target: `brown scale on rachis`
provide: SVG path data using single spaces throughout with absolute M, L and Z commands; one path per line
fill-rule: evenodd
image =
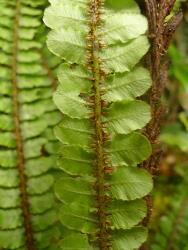
M 88 70 L 92 73 L 92 77 L 90 79 L 92 83 L 91 93 L 88 99 L 88 105 L 91 111 L 89 115 L 90 115 L 90 119 L 95 131 L 95 136 L 93 136 L 91 146 L 95 153 L 95 159 L 93 162 L 93 175 L 96 180 L 91 187 L 94 189 L 96 198 L 96 209 L 97 207 L 96 216 L 98 219 L 97 227 L 96 242 L 100 250 L 111 250 L 110 232 L 109 234 L 110 224 L 109 215 L 107 211 L 109 204 L 111 199 L 107 196 L 107 192 L 110 187 L 106 184 L 106 180 L 109 174 L 111 174 L 113 170 L 109 161 L 105 148 L 105 143 L 111 138 L 107 132 L 106 127 L 103 121 L 102 122 L 102 117 L 107 114 L 105 110 L 108 104 L 103 98 L 105 91 L 104 87 L 103 87 L 106 76 L 106 74 L 102 67 L 102 61 L 99 56 L 99 51 L 106 46 L 103 42 L 98 36 L 98 31 L 102 22 L 102 18 L 103 0 L 91 0 L 88 6 L 88 16 L 89 32 L 86 38 L 87 44 L 86 43 L 87 53 L 87 66 Z

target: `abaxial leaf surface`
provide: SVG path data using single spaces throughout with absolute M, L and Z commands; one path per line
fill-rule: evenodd
M 140 12 L 138 5 L 134 0 L 124 1 L 116 1 L 106 0 L 103 10 L 102 1 L 90 0 L 71 1 L 65 0 L 51 0 L 51 5 L 45 12 L 44 21 L 51 30 L 48 36 L 47 43 L 50 51 L 62 59 L 62 63 L 58 71 L 59 86 L 54 96 L 54 102 L 63 114 L 63 118 L 60 124 L 55 128 L 55 134 L 62 145 L 58 153 L 58 165 L 62 173 L 56 182 L 55 187 L 56 196 L 62 204 L 59 209 L 59 218 L 65 229 L 59 247 L 64 250 L 69 249 L 76 250 L 80 249 L 89 250 L 109 249 L 116 250 L 138 250 L 147 237 L 147 230 L 139 225 L 147 213 L 144 198 L 152 189 L 152 178 L 148 172 L 137 166 L 151 155 L 151 146 L 148 140 L 139 131 L 144 128 L 150 119 L 150 107 L 144 102 L 136 99 L 147 91 L 151 85 L 151 78 L 149 72 L 140 65 L 141 60 L 149 48 L 149 43 L 145 34 L 147 30 L 147 20 Z

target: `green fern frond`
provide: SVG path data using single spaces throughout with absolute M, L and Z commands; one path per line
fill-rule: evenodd
M 4 250 L 26 250 L 51 249 L 52 242 L 57 236 L 57 229 L 55 225 L 57 219 L 54 207 L 54 196 L 52 191 L 52 187 L 54 180 L 51 171 L 55 165 L 55 160 L 53 154 L 56 151 L 55 146 L 56 142 L 52 133 L 53 127 L 58 122 L 60 118 L 55 106 L 51 101 L 52 91 L 52 80 L 48 76 L 51 66 L 44 64 L 44 53 L 43 48 L 44 44 L 37 38 L 39 29 L 41 25 L 41 7 L 46 6 L 46 0 L 1 0 L 0 3 L 0 247 Z
M 131 0 L 123 3 L 124 9 L 121 5 L 117 6 L 111 1 L 107 1 L 105 6 L 103 0 L 51 0 L 51 6 L 46 10 L 44 18 L 46 25 L 52 29 L 49 34 L 47 42 L 48 47 L 52 52 L 63 60 L 58 72 L 59 85 L 54 95 L 54 102 L 64 115 L 62 122 L 55 128 L 55 134 L 62 144 L 59 154 L 58 163 L 59 167 L 62 171 L 62 175 L 55 184 L 55 192 L 62 205 L 59 209 L 59 218 L 65 228 L 60 246 L 62 250 L 75 249 L 98 249 L 129 250 L 138 249 L 147 238 L 147 229 L 139 225 L 146 214 L 146 205 L 143 199 L 152 189 L 152 178 L 148 172 L 136 166 L 149 157 L 151 150 L 150 142 L 137 130 L 141 129 L 150 121 L 150 107 L 142 101 L 137 101 L 136 97 L 141 96 L 151 86 L 151 79 L 147 70 L 138 65 L 143 56 L 147 53 L 149 46 L 145 33 L 147 29 L 147 19 L 141 15 L 137 4 Z
M 151 243 L 151 250 L 178 250 L 182 249 L 183 250 L 187 249 L 188 245 L 187 241 L 188 233 L 188 198 L 187 181 L 185 181 L 181 184 L 180 184 L 176 191 L 172 196 L 169 203 L 168 209 L 168 213 L 165 214 L 161 217 L 158 229 L 156 235 Z

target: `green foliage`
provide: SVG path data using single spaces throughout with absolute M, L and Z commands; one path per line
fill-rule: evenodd
M 185 92 L 186 91 L 187 93 L 188 89 L 188 75 L 187 71 L 188 65 L 188 61 L 185 55 L 182 54 L 181 51 L 176 48 L 175 45 L 172 45 L 169 50 L 169 54 L 171 58 L 172 61 L 171 72 L 174 78 L 175 77 L 179 82 L 179 84 L 181 84 Z
M 186 130 L 185 130 L 180 122 L 177 122 L 177 123 L 166 126 L 162 131 L 162 133 L 160 137 L 162 142 L 166 144 L 170 147 L 175 148 L 177 148 L 186 153 L 187 151 L 188 153 L 188 134 Z
M 138 249 L 147 238 L 147 229 L 139 225 L 146 214 L 146 204 L 142 198 L 152 190 L 152 179 L 148 172 L 137 167 L 139 163 L 148 158 L 151 152 L 151 147 L 147 139 L 137 131 L 143 128 L 150 121 L 150 109 L 146 103 L 135 99 L 140 96 L 151 86 L 151 80 L 148 72 L 138 64 L 149 48 L 149 44 L 145 34 L 147 30 L 147 23 L 146 18 L 142 16 L 136 3 L 132 0 L 124 2 L 116 1 L 106 1 L 105 8 L 101 15 L 101 1 L 87 0 L 63 0 L 57 1 L 51 0 L 51 5 L 45 12 L 44 21 L 52 30 L 49 34 L 47 44 L 52 53 L 61 58 L 63 62 L 58 71 L 58 78 L 60 83 L 54 95 L 54 102 L 64 115 L 62 122 L 55 128 L 55 133 L 62 145 L 59 151 L 58 165 L 62 173 L 55 185 L 55 193 L 62 204 L 59 209 L 59 217 L 65 229 L 59 247 L 64 250 L 73 249 L 109 249 L 109 243 L 113 250 L 129 250 Z
M 52 191 L 52 187 L 54 180 L 51 172 L 55 165 L 55 160 L 53 154 L 56 150 L 55 147 L 56 143 L 52 131 L 53 126 L 59 121 L 60 117 L 51 99 L 52 91 L 52 80 L 49 75 L 50 68 L 56 67 L 57 61 L 49 67 L 45 64 L 46 51 L 43 50 L 44 44 L 40 39 L 40 28 L 41 24 L 42 8 L 47 5 L 45 0 L 1 0 L 0 3 L 0 248 L 7 250 L 18 249 L 16 250 L 35 249 L 51 249 L 52 241 L 58 236 L 56 227 L 54 225 L 57 219 L 54 207 L 54 196 Z
M 181 174 L 184 179 L 178 186 L 168 202 L 167 211 L 169 212 L 162 215 L 158 224 L 157 232 L 155 237 L 151 245 L 151 250 L 171 250 L 169 249 L 180 250 L 178 249 L 186 250 L 188 246 L 187 242 L 188 232 L 188 194 L 187 183 L 188 177 L 187 166 L 177 168 L 177 171 Z
M 180 250 L 178 249 L 186 250 L 188 247 L 187 241 L 188 233 L 188 226 L 187 222 L 188 216 L 188 196 L 187 181 L 188 173 L 187 169 L 188 163 L 187 159 L 188 149 L 188 127 L 187 104 L 187 93 L 188 67 L 186 55 L 187 55 L 187 48 L 186 19 L 184 21 L 177 31 L 174 44 L 170 46 L 169 53 L 170 59 L 172 62 L 170 68 L 170 80 L 166 97 L 166 102 L 169 107 L 169 111 L 166 118 L 167 125 L 162 129 L 161 140 L 165 151 L 164 155 L 165 157 L 161 165 L 161 175 L 156 182 L 156 186 L 154 194 L 154 215 L 153 222 L 151 226 L 151 250 Z M 182 1 L 176 1 L 177 8 L 179 6 Z

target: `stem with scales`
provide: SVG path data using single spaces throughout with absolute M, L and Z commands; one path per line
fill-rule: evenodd
M 158 139 L 160 132 L 161 122 L 164 112 L 164 108 L 161 102 L 161 98 L 165 88 L 168 77 L 168 63 L 166 59 L 167 50 L 169 46 L 173 36 L 176 30 L 182 19 L 182 11 L 178 12 L 166 23 L 166 18 L 171 12 L 175 3 L 175 0 L 162 1 L 152 0 L 145 0 L 145 10 L 149 25 L 149 36 L 151 40 L 151 48 L 148 54 L 146 59 L 147 65 L 150 70 L 153 82 L 152 86 L 149 93 L 149 104 L 151 105 L 152 113 L 152 119 L 146 127 L 144 132 L 150 141 L 153 147 L 153 152 L 149 159 L 142 164 L 142 167 L 146 169 L 153 175 L 158 174 L 159 170 L 159 166 L 163 153 L 160 147 L 160 144 Z M 148 225 L 152 212 L 152 200 L 151 196 L 147 196 L 146 200 L 148 208 L 148 213 L 143 223 L 146 227 Z M 149 248 L 146 243 L 140 250 L 145 250 Z
M 90 31 L 89 31 L 87 48 L 88 48 L 89 61 L 88 65 L 90 70 L 92 71 L 93 79 L 93 90 L 94 92 L 92 100 L 93 107 L 92 121 L 94 122 L 95 136 L 93 143 L 95 147 L 96 160 L 94 162 L 94 174 L 96 178 L 95 187 L 97 204 L 97 208 L 98 222 L 99 230 L 97 234 L 97 239 L 100 250 L 106 250 L 110 249 L 109 241 L 108 222 L 108 216 L 106 212 L 107 207 L 109 202 L 108 198 L 105 193 L 106 189 L 105 180 L 106 175 L 105 171 L 106 161 L 107 163 L 106 155 L 104 147 L 105 139 L 105 133 L 103 124 L 102 120 L 103 110 L 104 103 L 102 99 L 101 86 L 105 79 L 105 75 L 101 68 L 101 62 L 99 58 L 100 42 L 97 34 L 97 30 L 100 22 L 100 15 L 103 2 L 99 0 L 92 0 L 89 6 L 90 24 Z

